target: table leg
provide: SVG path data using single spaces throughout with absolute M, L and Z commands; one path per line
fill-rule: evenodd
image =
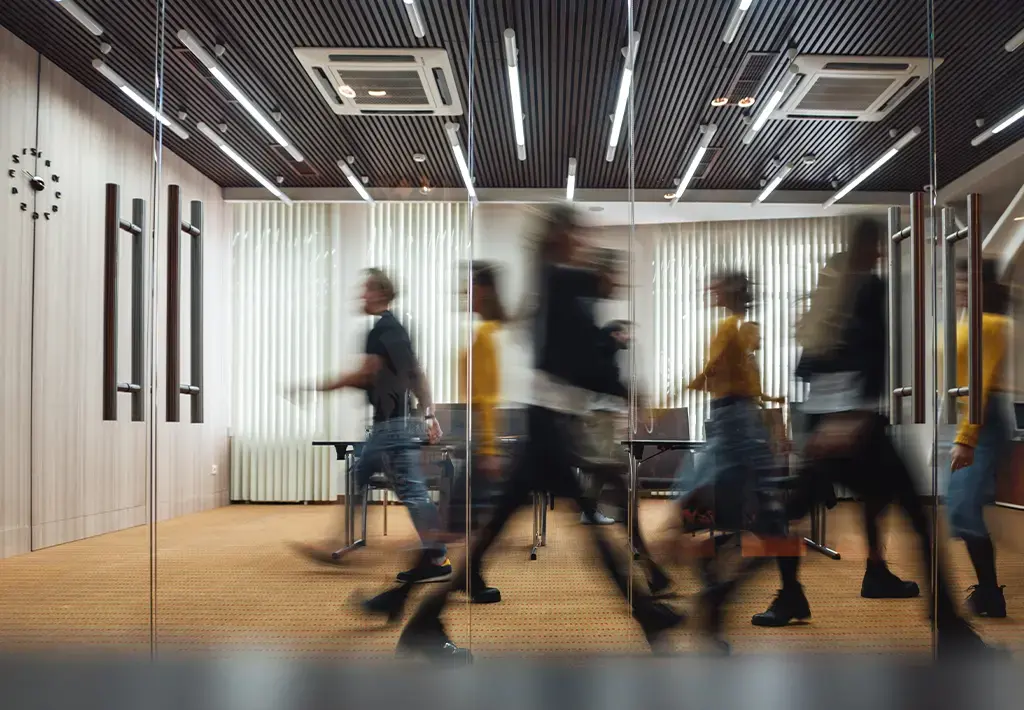
M 811 514 L 811 537 L 804 538 L 804 542 L 807 547 L 828 557 L 834 560 L 841 560 L 840 553 L 828 547 L 826 543 L 827 521 L 827 510 L 820 504 L 814 504 Z

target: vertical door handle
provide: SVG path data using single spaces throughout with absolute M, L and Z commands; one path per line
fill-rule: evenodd
M 953 425 L 957 423 L 956 400 L 961 397 L 968 397 L 968 420 L 970 424 L 981 424 L 983 417 L 981 390 L 982 382 L 982 318 L 983 312 L 981 198 L 979 194 L 969 194 L 967 206 L 967 227 L 957 230 L 950 210 L 944 210 L 944 243 L 946 288 L 948 292 L 946 312 L 947 334 L 945 340 L 945 367 L 947 407 L 946 422 Z M 968 254 L 967 262 L 968 296 L 967 303 L 968 387 L 957 387 L 957 350 L 955 305 L 953 301 L 955 288 L 955 266 L 954 259 L 956 242 L 967 240 Z
M 900 228 L 899 208 L 893 207 L 889 209 L 889 309 L 891 398 L 890 405 L 890 416 L 893 424 L 903 423 L 901 399 L 910 396 L 914 423 L 926 423 L 925 378 L 926 335 L 925 326 L 925 255 L 924 192 L 915 192 L 910 197 L 910 225 Z M 909 238 L 911 243 L 912 342 L 911 382 L 906 385 L 902 375 L 902 280 L 900 247 L 903 241 Z
M 168 250 L 167 335 L 167 387 L 166 418 L 168 422 L 180 422 L 180 395 L 185 394 L 191 397 L 191 423 L 203 423 L 204 418 L 203 385 L 203 267 L 202 250 L 203 204 L 199 201 L 191 201 L 190 206 L 190 222 L 182 221 L 180 186 L 171 184 L 168 188 Z M 190 348 L 191 384 L 182 384 L 180 374 L 180 319 L 181 251 L 180 237 L 183 233 L 188 235 L 192 240 L 190 301 L 191 327 Z
M 102 408 L 104 421 L 117 421 L 117 393 L 130 393 L 132 400 L 132 421 L 140 422 L 145 420 L 144 393 L 145 362 L 144 357 L 145 320 L 144 309 L 144 290 L 145 200 L 133 199 L 131 223 L 119 217 L 120 192 L 118 184 L 108 183 L 106 189 L 104 244 L 104 287 Z M 119 237 L 122 230 L 132 235 L 132 319 L 131 378 L 129 382 L 117 382 L 117 335 L 119 256 Z

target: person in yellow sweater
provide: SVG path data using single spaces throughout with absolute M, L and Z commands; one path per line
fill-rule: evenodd
M 970 425 L 967 410 L 967 398 L 958 401 L 959 423 L 951 451 L 951 473 L 947 496 L 947 511 L 952 535 L 963 540 L 977 575 L 978 583 L 971 588 L 968 605 L 977 616 L 1004 619 L 1006 611 L 1003 589 L 997 582 L 994 547 L 984 519 L 984 506 L 994 503 L 997 473 L 1007 452 L 1012 431 L 1008 419 L 1004 373 L 1010 325 L 1006 312 L 1008 305 L 1008 290 L 999 280 L 996 262 L 985 260 L 982 265 L 982 372 L 981 393 L 984 416 L 981 425 Z M 968 385 L 968 334 L 966 321 L 961 321 L 957 330 L 957 387 Z M 959 308 L 967 306 L 967 275 L 965 262 L 958 264 L 956 296 Z

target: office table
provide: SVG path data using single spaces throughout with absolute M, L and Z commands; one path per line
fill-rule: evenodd
M 345 462 L 344 525 L 342 537 L 343 547 L 332 553 L 332 559 L 339 560 L 350 551 L 365 546 L 366 531 L 362 529 L 362 536 L 356 540 L 355 535 L 354 502 L 356 491 L 355 479 L 352 473 L 356 457 L 360 454 L 365 442 L 361 440 L 357 441 L 350 440 L 346 441 L 313 441 L 312 446 L 330 446 L 334 448 L 336 453 L 336 460 Z

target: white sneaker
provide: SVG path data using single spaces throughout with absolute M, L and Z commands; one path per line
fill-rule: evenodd
M 610 525 L 615 524 L 615 520 L 605 515 L 598 511 L 596 511 L 592 519 L 587 516 L 585 512 L 581 514 L 581 524 L 588 525 L 592 524 L 599 525 Z

